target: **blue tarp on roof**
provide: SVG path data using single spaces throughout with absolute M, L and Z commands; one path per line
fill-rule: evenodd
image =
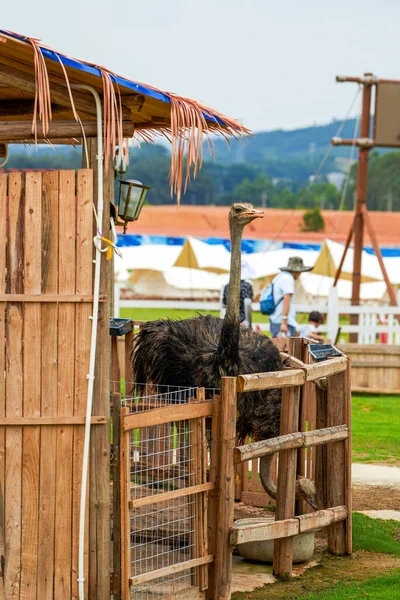
M 260 252 L 282 248 L 286 248 L 295 250 L 305 250 L 320 251 L 321 244 L 306 244 L 268 240 L 256 240 L 242 239 L 242 252 L 249 254 L 256 252 Z M 186 237 L 178 236 L 176 237 L 172 236 L 150 235 L 118 234 L 117 246 L 121 247 L 138 246 L 148 244 L 168 245 L 183 246 Z M 211 245 L 223 244 L 230 251 L 230 240 L 228 239 L 213 237 L 199 239 L 204 242 Z M 400 248 L 395 248 L 389 247 L 387 248 L 381 248 L 382 257 L 400 257 Z M 368 247 L 364 247 L 364 250 L 370 254 L 374 254 L 373 248 Z
M 42 46 L 40 46 L 42 53 L 44 57 L 55 62 L 60 62 L 65 66 L 79 70 L 101 78 L 102 77 L 100 69 L 93 65 L 66 56 L 61 53 L 52 50 Z M 171 103 L 170 98 L 166 94 L 140 83 L 115 75 L 111 75 L 114 81 L 121 86 L 130 89 L 135 92 L 169 104 Z M 27 37 L 10 32 L 6 30 L 0 30 L 0 34 L 6 35 L 17 40 L 25 42 L 29 42 Z M 205 118 L 210 121 L 223 125 L 223 121 L 214 115 L 206 114 L 203 113 Z

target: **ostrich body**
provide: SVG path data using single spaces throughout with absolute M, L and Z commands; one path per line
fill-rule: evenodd
M 235 203 L 229 213 L 231 241 L 231 260 L 227 307 L 224 319 L 206 315 L 179 321 L 168 319 L 163 319 L 145 323 L 135 337 L 133 355 L 134 380 L 138 382 L 175 386 L 219 388 L 221 376 L 235 376 L 242 374 L 283 370 L 282 360 L 278 350 L 268 337 L 258 334 L 251 329 L 240 326 L 241 240 L 244 226 L 256 218 L 262 217 L 263 213 L 247 203 Z M 241 442 L 250 434 L 254 441 L 279 436 L 281 397 L 280 390 L 266 390 L 238 394 L 237 411 L 237 433 Z

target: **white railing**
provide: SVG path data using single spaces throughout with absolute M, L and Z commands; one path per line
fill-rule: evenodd
M 328 339 L 335 340 L 339 327 L 341 331 L 340 335 L 350 333 L 358 333 L 358 343 L 363 344 L 371 344 L 381 341 L 378 334 L 387 334 L 385 343 L 394 344 L 400 344 L 400 321 L 396 318 L 400 313 L 400 289 L 398 293 L 398 307 L 383 305 L 366 305 L 358 306 L 340 305 L 336 288 L 331 288 L 326 304 L 295 304 L 297 313 L 308 313 L 312 310 L 318 311 L 327 316 L 325 324 L 319 328 L 322 334 L 326 334 Z M 120 298 L 120 287 L 116 284 L 114 300 L 114 316 L 119 316 L 121 307 L 130 309 L 141 308 L 188 309 L 193 310 L 220 311 L 221 307 L 220 302 L 199 301 L 153 300 L 129 300 Z M 359 321 L 357 325 L 345 324 L 340 324 L 340 316 L 353 314 L 359 315 Z M 269 323 L 257 323 L 253 321 L 253 326 L 258 326 L 261 331 L 269 332 Z M 253 311 L 259 311 L 259 303 L 252 303 Z

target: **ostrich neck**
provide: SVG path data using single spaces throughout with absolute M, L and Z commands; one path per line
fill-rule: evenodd
M 260 477 L 262 485 L 265 491 L 274 499 L 276 499 L 277 489 L 275 484 L 272 479 L 271 474 L 271 467 L 274 454 L 270 454 L 260 458 Z
M 241 271 L 241 250 L 242 228 L 231 227 L 231 250 L 230 273 L 226 314 L 224 321 L 233 322 L 240 318 L 240 293 Z
M 240 292 L 241 270 L 241 242 L 243 227 L 240 227 L 231 225 L 231 252 L 230 275 L 228 291 L 227 308 L 225 316 L 222 325 L 218 348 L 215 355 L 216 365 L 220 376 L 234 376 L 238 375 L 239 361 L 240 314 Z

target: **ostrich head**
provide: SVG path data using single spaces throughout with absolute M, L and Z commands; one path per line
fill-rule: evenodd
M 298 476 L 295 486 L 295 494 L 297 499 L 304 499 L 314 510 L 318 509 L 315 497 L 316 491 L 314 482 L 302 476 Z M 260 458 L 260 474 L 261 482 L 265 490 L 272 498 L 276 499 L 277 491 L 276 486 L 271 477 L 271 465 L 274 454 L 268 455 Z
M 296 482 L 296 498 L 305 500 L 315 511 L 318 508 L 315 497 L 316 491 L 315 485 L 313 481 L 307 478 L 299 476 Z
M 265 215 L 262 210 L 258 210 L 250 203 L 239 202 L 233 204 L 230 211 L 229 216 L 229 223 L 231 231 L 231 236 L 235 230 L 241 233 L 244 226 L 248 224 L 252 221 L 257 218 L 261 218 Z

